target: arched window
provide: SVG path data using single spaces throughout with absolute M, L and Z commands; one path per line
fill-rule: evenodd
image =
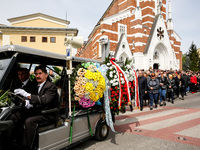
M 124 53 L 120 55 L 119 60 L 119 61 L 123 62 L 121 61 L 125 62 L 128 57 L 127 54 Z

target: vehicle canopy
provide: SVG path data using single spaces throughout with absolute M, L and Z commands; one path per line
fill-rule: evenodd
M 4 82 L 8 75 L 13 65 L 16 61 L 22 63 L 39 64 L 46 65 L 61 66 L 66 67 L 67 65 L 67 56 L 63 55 L 36 49 L 22 46 L 16 45 L 7 45 L 9 46 L 4 46 L 0 47 L 0 89 L 1 89 L 4 83 Z M 101 64 L 103 62 L 99 61 L 90 59 L 76 57 L 72 57 L 72 66 L 74 67 L 82 62 L 96 62 Z

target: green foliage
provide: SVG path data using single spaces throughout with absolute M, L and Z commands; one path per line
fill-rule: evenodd
M 52 67 L 57 74 L 60 75 L 61 75 L 62 70 L 58 67 L 54 67 L 56 66 Z
M 189 49 L 188 55 L 190 59 L 190 70 L 195 71 L 193 72 L 199 71 L 199 54 L 198 54 L 196 45 L 193 43 L 192 43 Z
M 5 92 L 2 91 L 4 90 L 0 90 L 0 107 L 9 105 L 11 102 L 10 97 L 9 99 L 8 94 L 9 90 Z
M 182 58 L 182 62 L 183 70 L 186 71 L 191 68 L 190 67 L 191 62 L 189 57 L 187 53 L 186 53 L 184 54 L 183 54 Z
M 33 74 L 32 73 L 29 77 L 32 82 L 35 78 L 35 75 Z

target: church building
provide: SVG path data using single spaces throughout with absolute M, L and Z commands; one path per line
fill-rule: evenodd
M 146 70 L 151 68 L 156 69 L 165 69 L 182 70 L 182 52 L 180 51 L 181 43 L 181 39 L 178 34 L 174 30 L 173 25 L 171 0 L 168 0 L 168 4 L 165 0 L 113 0 L 90 34 L 88 40 L 82 48 L 78 50 L 77 57 L 84 57 L 94 59 L 103 60 L 106 54 L 111 53 L 119 61 L 125 61 L 126 58 L 131 59 L 135 69 L 144 69 Z M 166 17 L 168 12 L 168 18 Z

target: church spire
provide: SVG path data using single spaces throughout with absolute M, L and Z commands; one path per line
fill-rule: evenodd
M 173 24 L 172 17 L 172 13 L 171 0 L 169 0 L 168 3 L 168 15 L 167 26 L 168 30 L 173 30 Z
M 135 0 L 137 1 L 137 7 L 140 7 L 139 2 L 139 0 Z
M 172 11 L 171 4 L 171 0 L 169 0 L 168 6 L 169 4 L 168 9 L 168 19 L 172 19 Z

